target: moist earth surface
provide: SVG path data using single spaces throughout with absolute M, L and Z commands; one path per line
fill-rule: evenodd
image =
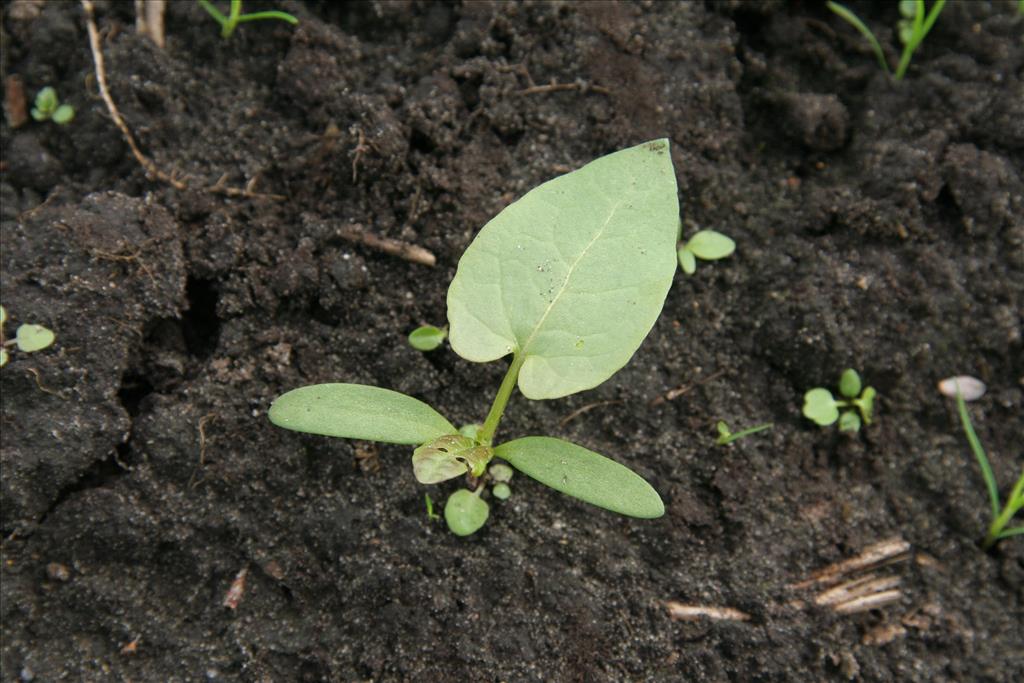
M 168 2 L 164 48 L 136 32 L 133 3 L 94 3 L 109 94 L 151 169 L 143 169 L 101 97 L 83 5 L 15 0 L 2 8 L 2 294 L 9 337 L 21 322 L 45 324 L 58 338 L 49 350 L 13 354 L 2 372 L 2 675 L 4 681 L 1019 681 L 1024 675 L 1024 542 L 1009 538 L 987 552 L 978 546 L 991 518 L 985 486 L 951 401 L 935 388 L 948 375 L 973 374 L 989 388 L 969 409 L 1004 497 L 1022 470 L 1024 438 L 1024 18 L 1014 2 L 949 2 L 901 82 L 884 73 L 861 35 L 818 2 L 485 2 L 245 3 L 245 10 L 282 9 L 300 20 L 243 23 L 228 40 L 196 2 Z M 372 384 L 412 394 L 460 425 L 483 419 L 505 363 L 472 364 L 444 348 L 423 354 L 405 338 L 419 324 L 445 324 L 445 294 L 461 254 L 482 225 L 528 189 L 610 152 L 668 137 L 678 180 L 683 236 L 714 228 L 737 241 L 735 255 L 676 275 L 662 315 L 630 363 L 601 387 L 554 401 L 512 397 L 499 438 L 544 434 L 571 440 L 632 467 L 660 491 L 667 513 L 657 520 L 626 519 L 566 497 L 520 475 L 481 532 L 459 539 L 425 514 L 425 492 L 441 506 L 460 481 L 423 488 L 412 476 L 409 448 L 283 432 L 265 418 L 272 399 L 297 385 L 336 381 Z M 800 414 L 804 391 L 834 386 L 847 366 L 878 390 L 874 420 L 854 435 L 816 426 Z M 852 2 L 896 64 L 896 3 Z M 36 92 L 49 84 L 77 111 L 70 125 L 24 120 Z M 739 428 L 770 421 L 772 428 L 723 447 L 715 444 L 717 420 Z M 840 610 L 821 592 L 838 582 L 878 601 Z M 834 582 L 814 572 L 882 547 L 884 566 L 841 565 Z M 681 619 L 682 605 L 705 614 Z

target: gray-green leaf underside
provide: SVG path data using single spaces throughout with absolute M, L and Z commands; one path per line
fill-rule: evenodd
M 642 518 L 655 518 L 664 515 L 664 506 L 657 492 L 644 479 L 628 468 L 604 456 L 572 443 L 552 437 L 525 437 L 498 445 L 494 450 L 494 455 L 505 460 L 519 471 L 554 489 L 592 504 L 625 515 Z
M 302 387 L 288 392 L 276 399 L 270 408 L 269 417 L 274 425 L 292 430 L 330 436 L 414 445 L 422 444 L 447 434 L 454 434 L 458 431 L 440 414 L 424 402 L 401 393 L 373 386 L 341 383 L 332 383 Z
M 452 349 L 468 360 L 485 363 L 515 352 L 524 358 L 518 381 L 522 394 L 533 399 L 556 398 L 599 385 L 627 363 L 658 318 L 674 275 L 679 217 L 676 180 L 667 139 L 650 142 L 602 157 L 578 170 L 538 186 L 486 224 L 463 255 L 448 293 L 449 336 Z

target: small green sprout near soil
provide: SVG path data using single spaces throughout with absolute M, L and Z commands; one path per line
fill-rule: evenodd
M 728 257 L 735 251 L 735 242 L 727 236 L 712 230 L 702 230 L 694 234 L 687 242 L 678 244 L 678 257 L 681 268 L 688 275 L 692 275 L 696 269 L 696 259 L 707 260 L 716 260 Z
M 229 8 L 229 14 L 226 16 L 222 13 L 208 0 L 198 0 L 200 6 L 221 25 L 221 37 L 228 40 L 239 23 L 263 20 L 282 20 L 294 25 L 298 23 L 298 19 L 292 15 L 281 11 L 265 11 L 242 14 L 242 0 L 231 0 Z
M 876 393 L 875 388 L 867 387 L 861 390 L 861 378 L 854 369 L 846 369 L 840 379 L 839 388 L 842 399 L 836 399 L 827 388 L 814 388 L 805 393 L 802 412 L 804 416 L 821 426 L 828 426 L 837 422 L 841 431 L 858 432 L 862 424 L 869 425 L 872 419 L 873 403 Z
M 35 99 L 34 106 L 30 113 L 33 119 L 40 122 L 50 120 L 59 125 L 66 125 L 74 119 L 75 109 L 70 104 L 61 104 L 56 91 L 53 87 L 48 86 L 41 89 Z
M 429 484 L 465 476 L 470 487 L 450 495 L 443 513 L 450 529 L 459 536 L 479 530 L 489 515 L 486 485 L 491 482 L 494 499 L 507 498 L 512 468 L 556 490 L 614 512 L 643 519 L 664 515 L 662 498 L 643 478 L 614 460 L 567 441 L 549 436 L 528 436 L 495 444 L 498 426 L 516 387 L 529 400 L 555 399 L 598 386 L 627 364 L 660 314 L 675 271 L 679 213 L 676 180 L 667 139 L 661 139 L 614 153 L 537 187 L 506 208 L 482 228 L 461 258 L 447 295 L 450 347 L 471 362 L 491 362 L 510 356 L 506 373 L 481 426 L 460 431 L 429 405 L 415 398 L 375 386 L 337 383 L 300 387 L 279 397 L 270 408 L 269 419 L 280 427 L 323 435 L 411 445 L 413 472 L 419 482 Z M 495 457 L 508 465 L 489 467 Z
M 757 425 L 732 433 L 730 429 L 725 421 L 720 421 L 715 425 L 719 435 L 716 440 L 716 444 L 723 446 L 756 433 L 767 430 L 773 427 L 773 423 L 765 423 Z
M 894 78 L 899 82 L 904 76 L 914 53 L 931 29 L 945 5 L 946 0 L 936 0 L 927 14 L 924 0 L 900 0 L 898 5 L 901 18 L 897 24 L 899 40 L 904 46 Z M 873 33 L 860 18 L 845 6 L 830 0 L 826 4 L 831 11 L 853 26 L 869 43 L 883 69 L 888 73 L 892 73 L 881 45 Z
M 7 313 L 4 307 L 0 305 L 0 367 L 5 366 L 9 359 L 8 347 L 16 347 L 20 352 L 30 353 L 42 350 L 52 345 L 55 340 L 55 334 L 47 328 L 37 324 L 21 324 L 16 331 L 15 338 L 10 340 L 5 339 L 3 332 L 3 327 L 7 319 Z
M 441 517 L 434 510 L 434 506 L 433 501 L 428 492 L 424 494 L 425 499 L 426 513 L 428 518 L 432 520 L 439 520 Z
M 999 540 L 1024 533 L 1024 526 L 1005 528 L 1014 516 L 1024 505 L 1024 470 L 1018 479 L 1004 505 L 1000 503 L 998 485 L 986 454 L 973 428 L 963 395 L 958 391 L 956 396 L 958 411 L 966 437 L 982 472 L 990 500 L 992 520 L 987 533 L 982 542 L 983 548 L 989 549 Z
M 440 328 L 430 325 L 424 325 L 414 330 L 408 337 L 408 342 L 414 349 L 425 352 L 434 350 L 441 346 L 447 336 L 447 332 L 446 328 Z

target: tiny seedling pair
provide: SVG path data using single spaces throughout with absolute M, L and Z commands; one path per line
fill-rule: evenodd
M 507 473 L 487 467 L 497 457 L 516 470 L 556 490 L 614 512 L 640 518 L 660 518 L 665 508 L 657 492 L 639 475 L 615 461 L 576 444 L 548 436 L 529 436 L 495 444 L 496 430 L 516 386 L 527 399 L 554 399 L 595 387 L 611 377 L 628 362 L 658 318 L 674 276 L 679 219 L 676 180 L 668 140 L 661 139 L 620 151 L 536 187 L 485 225 L 462 256 L 448 292 L 448 338 L 453 351 L 471 362 L 488 362 L 510 357 L 509 367 L 480 429 L 458 431 L 445 417 L 422 401 L 387 389 L 357 384 L 322 384 L 295 389 L 276 399 L 268 417 L 278 426 L 303 432 L 415 446 L 412 469 L 419 482 L 429 484 L 467 475 L 470 488 L 455 492 L 445 504 L 445 518 L 451 531 L 466 536 L 483 526 L 490 508 L 482 496 L 490 480 L 495 499 L 508 492 Z
M 447 329 L 438 327 L 431 325 L 424 325 L 415 329 L 408 337 L 408 342 L 414 349 L 425 352 L 434 350 L 440 347 L 447 336 Z
M 36 121 L 42 122 L 48 120 L 60 125 L 66 125 L 74 119 L 75 109 L 70 104 L 61 104 L 56 91 L 53 87 L 48 86 L 41 89 L 37 94 L 31 114 Z
M 805 393 L 802 412 L 804 416 L 821 426 L 828 426 L 837 422 L 841 431 L 858 432 L 862 424 L 869 425 L 872 419 L 873 403 L 877 391 L 870 386 L 863 389 L 860 377 L 856 371 L 851 368 L 842 373 L 839 383 L 840 394 L 845 398 L 836 399 L 827 388 L 814 388 Z
M 898 7 L 901 17 L 897 24 L 898 37 L 904 47 L 894 77 L 899 82 L 905 74 L 914 53 L 934 25 L 947 0 L 936 0 L 928 12 L 924 0 L 900 0 Z M 826 4 L 831 11 L 853 26 L 869 43 L 885 73 L 892 73 L 880 43 L 873 33 L 861 19 L 845 6 L 830 0 Z
M 692 275 L 696 269 L 696 260 L 716 260 L 728 257 L 735 251 L 735 242 L 727 236 L 714 230 L 700 230 L 685 242 L 680 242 L 677 249 L 678 258 L 680 266 L 686 275 Z
M 15 347 L 22 352 L 29 353 L 42 350 L 52 345 L 55 340 L 55 334 L 47 328 L 37 324 L 22 324 L 17 328 L 15 338 L 8 340 L 4 339 L 3 327 L 7 319 L 7 314 L 4 307 L 0 305 L 0 367 L 5 366 L 9 359 L 8 347 Z

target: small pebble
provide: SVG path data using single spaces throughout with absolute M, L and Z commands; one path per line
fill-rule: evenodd
M 957 385 L 959 385 L 960 391 L 965 401 L 974 401 L 982 397 L 986 392 L 986 386 L 982 381 L 970 376 L 956 376 L 944 379 L 938 383 L 938 389 L 943 395 L 951 398 L 955 398 L 957 393 Z
M 67 582 L 71 576 L 69 568 L 65 565 L 54 562 L 48 564 L 46 568 L 46 572 L 49 579 L 62 582 Z

